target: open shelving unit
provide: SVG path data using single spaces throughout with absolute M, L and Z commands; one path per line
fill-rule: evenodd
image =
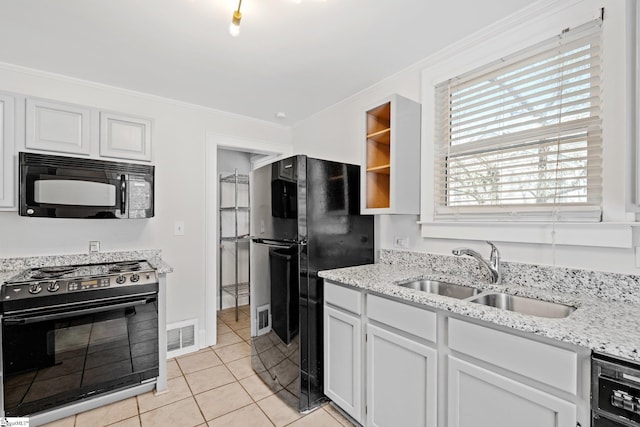
M 239 298 L 250 294 L 249 257 L 249 247 L 250 237 L 249 222 L 250 208 L 247 197 L 247 205 L 241 207 L 239 200 L 240 186 L 246 186 L 247 195 L 249 194 L 250 187 L 248 175 L 239 174 L 236 168 L 233 174 L 225 176 L 220 175 L 219 182 L 219 232 L 220 240 L 219 244 L 220 254 L 219 276 L 220 292 L 220 308 L 222 308 L 222 300 L 223 292 L 232 296 L 235 300 L 235 307 L 236 321 L 238 320 Z M 230 244 L 233 245 L 234 265 L 234 283 L 223 284 L 223 268 L 225 264 L 223 257 L 225 247 Z M 240 282 L 240 252 L 243 246 L 246 248 L 247 252 L 246 274 L 249 279 L 245 282 Z M 225 235 L 223 229 L 224 215 L 233 215 L 233 227 L 234 231 L 232 235 Z M 225 191 L 225 187 L 230 187 L 233 191 L 233 200 L 234 202 L 232 206 L 223 206 L 223 196 Z M 246 233 L 241 234 L 240 229 L 241 213 L 245 213 L 246 222 L 245 227 Z
M 365 111 L 365 125 L 364 162 L 361 174 L 361 213 L 366 214 L 419 214 L 420 154 L 420 120 L 421 108 L 419 103 L 395 94 L 381 101 Z
M 367 190 L 366 197 L 366 208 L 371 209 L 386 208 L 390 208 L 390 173 L 391 151 L 391 103 L 389 102 L 366 112 L 366 117 L 367 140 L 366 153 Z

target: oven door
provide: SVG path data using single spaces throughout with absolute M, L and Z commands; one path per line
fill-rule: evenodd
M 157 292 L 97 302 L 25 312 L 13 312 L 2 316 L 2 380 L 5 416 L 25 416 L 112 391 L 143 383 L 158 377 L 158 331 Z

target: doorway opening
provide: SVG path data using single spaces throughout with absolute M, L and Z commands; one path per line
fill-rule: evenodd
M 262 141 L 240 140 L 223 135 L 207 134 L 206 178 L 207 182 L 206 189 L 207 206 L 206 225 L 206 260 L 205 315 L 204 346 L 216 345 L 217 337 L 217 313 L 230 321 L 234 321 L 242 317 L 249 328 L 249 290 L 250 286 L 249 267 L 250 254 L 249 235 L 250 212 L 249 199 L 251 184 L 249 177 L 252 170 L 290 153 L 292 147 Z M 239 309 L 236 313 L 236 300 Z

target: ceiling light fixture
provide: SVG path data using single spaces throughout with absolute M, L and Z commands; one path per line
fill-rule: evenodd
M 233 12 L 232 19 L 231 23 L 229 27 L 229 32 L 231 36 L 236 37 L 239 35 L 240 29 L 240 22 L 242 18 L 242 15 L 240 11 L 242 0 L 239 0 L 238 7 L 236 8 L 238 9 Z

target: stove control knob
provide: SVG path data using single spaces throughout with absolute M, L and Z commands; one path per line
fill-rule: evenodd
M 34 294 L 36 294 L 42 291 L 42 286 L 39 284 L 41 283 L 35 283 L 29 286 L 29 293 Z
M 133 273 L 130 278 L 131 283 L 132 282 L 136 282 L 140 280 L 140 276 L 138 274 L 134 273 Z
M 116 283 L 118 284 L 122 284 L 126 282 L 126 278 L 125 276 L 121 274 L 116 279 Z
M 50 292 L 55 292 L 59 290 L 60 288 L 60 286 L 57 281 L 53 281 L 48 284 L 47 289 Z

